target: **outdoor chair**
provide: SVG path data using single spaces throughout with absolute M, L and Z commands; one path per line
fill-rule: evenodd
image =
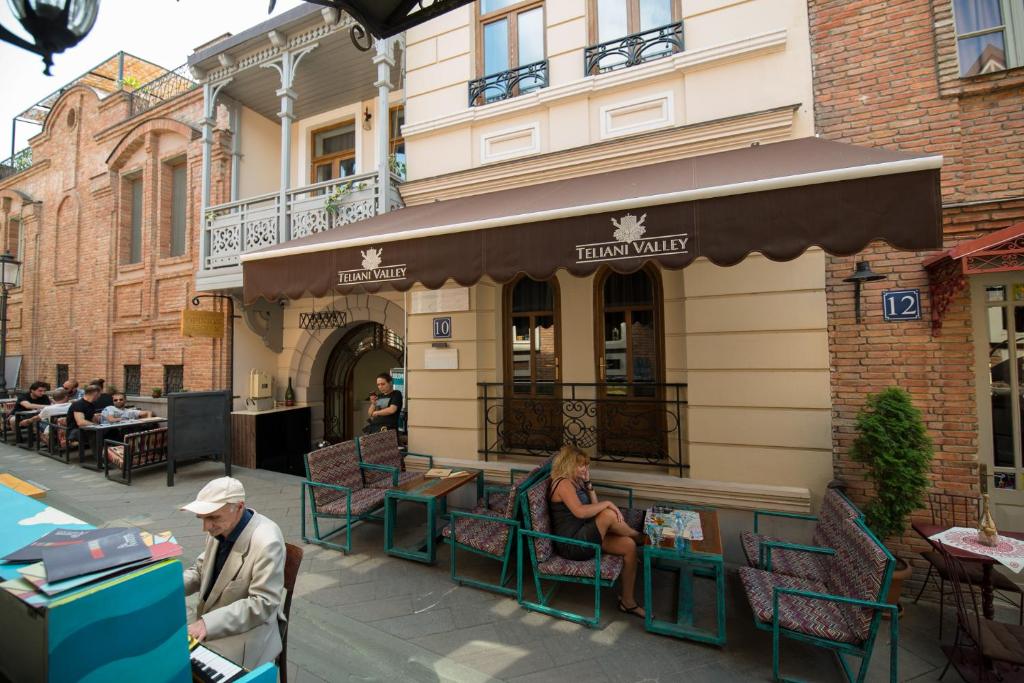
M 750 567 L 740 567 L 739 573 L 757 628 L 771 632 L 773 677 L 777 681 L 787 680 L 780 675 L 780 638 L 785 637 L 832 650 L 836 654 L 847 680 L 862 682 L 866 676 L 883 613 L 888 613 L 890 620 L 890 682 L 898 682 L 898 649 L 899 633 L 897 607 L 886 602 L 895 562 L 894 557 L 866 527 L 861 517 L 839 521 L 833 529 L 832 541 L 835 549 L 835 560 L 825 580 L 797 577 Z M 855 675 L 844 655 L 859 657 L 860 666 Z M 788 552 L 802 552 L 791 548 Z
M 279 624 L 282 647 L 281 651 L 277 657 L 275 663 L 278 668 L 280 683 L 287 683 L 287 639 L 290 615 L 290 609 L 297 575 L 305 551 L 300 547 L 286 542 L 286 552 L 284 575 L 285 598 L 283 608 L 285 620 Z
M 0 437 L 7 444 L 11 430 L 10 420 L 17 405 L 16 399 L 7 399 L 0 402 L 0 417 L 2 417 L 2 426 L 0 426 Z
M 405 471 L 404 457 L 417 457 L 426 459 L 428 469 L 433 467 L 433 457 L 429 455 L 407 452 L 403 454 L 398 445 L 397 434 L 396 430 L 387 430 L 358 437 L 358 449 L 359 461 L 368 464 L 387 466 L 389 470 L 366 469 L 363 474 L 364 481 L 366 486 L 377 486 L 389 481 L 389 471 L 398 471 L 398 476 L 393 485 L 402 484 L 416 477 L 418 473 Z
M 529 487 L 519 498 L 523 520 L 519 530 L 519 541 L 517 571 L 517 600 L 524 608 L 564 619 L 590 627 L 597 627 L 600 622 L 601 589 L 613 586 L 621 573 L 623 566 L 622 556 L 604 554 L 599 544 L 552 535 L 548 498 L 550 479 L 545 477 Z M 594 616 L 590 617 L 552 607 L 550 602 L 561 583 L 575 583 L 594 586 Z M 556 555 L 553 541 L 592 548 L 596 554 L 591 560 L 579 561 L 570 560 Z M 523 557 L 524 545 L 528 552 L 537 597 L 534 602 L 525 598 L 523 572 L 525 565 Z M 551 589 L 545 593 L 542 586 L 545 581 L 551 582 Z
M 509 571 L 513 553 L 513 548 L 519 523 L 515 518 L 515 512 L 518 488 L 514 486 L 504 494 L 505 509 L 497 511 L 482 505 L 470 511 L 452 510 L 450 514 L 450 523 L 441 530 L 450 547 L 450 571 L 452 581 L 461 585 L 467 585 L 511 596 L 517 594 L 516 589 L 506 585 L 512 577 Z M 458 575 L 457 558 L 459 549 L 501 562 L 501 572 L 499 582 L 493 583 Z
M 1024 665 L 1024 626 L 1004 623 L 988 619 L 983 616 L 982 602 L 968 568 L 968 564 L 949 554 L 945 546 L 940 545 L 939 552 L 951 586 L 957 612 L 957 631 L 952 647 L 942 647 L 949 659 L 939 679 L 944 676 L 952 663 L 965 680 L 985 681 L 990 679 L 1002 680 L 1003 676 L 997 669 L 997 663 L 1002 662 L 1010 665 L 1017 670 Z M 967 655 L 973 649 L 972 657 Z
M 301 531 L 303 540 L 346 552 L 351 551 L 351 531 L 356 523 L 367 520 L 383 521 L 383 516 L 378 514 L 384 504 L 385 494 L 389 487 L 398 484 L 399 472 L 396 467 L 360 462 L 355 441 L 346 441 L 305 454 L 306 481 L 302 482 L 301 513 Z M 375 481 L 376 485 L 366 486 L 363 473 L 368 471 L 388 473 L 387 477 Z M 325 519 L 340 521 L 341 526 L 326 533 L 321 533 L 320 522 Z M 307 535 L 305 506 L 308 500 L 312 519 L 313 537 Z M 345 542 L 339 545 L 326 539 L 345 531 Z
M 45 434 L 40 434 L 37 444 L 37 453 L 58 460 L 66 464 L 70 463 L 71 451 L 77 448 L 77 441 L 69 442 L 68 437 L 67 416 L 57 416 L 49 424 Z
M 932 524 L 946 526 L 977 527 L 979 519 L 979 498 L 945 493 L 930 493 L 928 497 Z M 914 602 L 918 602 L 930 580 L 938 582 L 940 612 L 939 627 L 939 638 L 942 639 L 944 609 L 950 575 L 945 560 L 944 554 L 932 548 L 919 554 L 929 563 L 928 571 Z M 1016 583 L 999 571 L 993 569 L 991 576 L 994 594 L 1018 609 L 1018 623 L 1024 626 L 1024 594 Z M 982 586 L 982 566 L 976 563 L 962 563 L 967 579 L 975 586 Z M 1015 601 L 1010 594 L 1016 594 Z M 933 580 L 933 571 L 936 576 Z
M 824 581 L 827 577 L 835 551 L 831 544 L 835 527 L 844 521 L 862 517 L 860 510 L 839 489 L 831 488 L 826 491 L 818 515 L 758 510 L 754 511 L 753 531 L 741 531 L 741 544 L 749 566 L 787 575 Z M 810 545 L 790 541 L 779 537 L 760 534 L 759 523 L 762 517 L 786 518 L 816 522 Z
M 124 436 L 122 441 L 107 439 L 103 445 L 103 462 L 105 478 L 130 486 L 134 471 L 146 468 L 166 464 L 168 459 L 168 427 L 161 427 L 155 429 L 130 433 Z M 110 473 L 112 468 L 117 472 L 118 476 L 112 478 Z

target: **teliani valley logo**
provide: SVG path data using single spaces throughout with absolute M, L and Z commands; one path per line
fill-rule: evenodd
M 618 218 L 609 218 L 614 229 L 612 236 L 615 241 L 576 245 L 577 263 L 585 263 L 647 257 L 661 255 L 688 254 L 687 246 L 690 234 L 685 233 L 648 237 L 643 237 L 647 232 L 646 220 L 647 214 L 643 214 L 638 217 L 630 212 Z
M 383 247 L 375 248 L 371 247 L 360 251 L 362 257 L 361 268 L 338 271 L 338 285 L 394 281 L 406 279 L 407 268 L 406 264 L 383 265 Z

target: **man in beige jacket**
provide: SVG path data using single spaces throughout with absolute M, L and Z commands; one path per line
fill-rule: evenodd
M 245 493 L 241 482 L 228 476 L 210 481 L 199 493 L 196 500 L 180 508 L 196 514 L 208 535 L 205 550 L 184 573 L 185 595 L 200 592 L 196 619 L 188 628 L 189 635 L 205 643 L 208 647 L 250 670 L 264 663 L 274 661 L 281 650 L 279 621 L 283 621 L 285 546 L 281 530 L 275 522 L 245 506 Z

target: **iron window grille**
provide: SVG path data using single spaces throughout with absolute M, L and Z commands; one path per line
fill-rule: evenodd
M 165 396 L 169 394 L 181 392 L 183 387 L 183 383 L 184 365 L 164 365 L 164 385 L 163 392 Z
M 468 103 L 470 107 L 478 106 L 507 99 L 536 90 L 547 87 L 549 83 L 548 60 L 545 59 L 508 70 L 489 75 L 470 81 L 468 85 Z
M 684 50 L 683 22 L 681 21 L 607 41 L 585 48 L 584 53 L 584 75 L 587 76 L 630 67 L 667 56 Z
M 56 369 L 56 384 L 59 386 L 63 385 L 69 378 L 69 368 L 68 364 L 57 364 Z
M 141 395 L 141 365 L 124 365 L 124 390 L 127 395 Z

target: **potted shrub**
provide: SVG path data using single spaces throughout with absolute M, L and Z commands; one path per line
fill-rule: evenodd
M 910 394 L 897 387 L 891 387 L 879 393 L 870 395 L 856 418 L 857 437 L 851 447 L 851 457 L 868 466 L 868 476 L 875 484 L 875 497 L 865 507 L 865 523 L 881 541 L 904 534 L 909 514 L 925 506 L 924 497 L 930 483 L 928 478 L 933 450 L 919 410 L 912 405 Z M 897 557 L 897 562 L 888 599 L 889 603 L 898 605 L 903 583 L 911 574 L 910 564 Z
M 153 387 L 152 390 L 152 398 L 161 398 L 162 394 L 162 388 L 160 387 Z

